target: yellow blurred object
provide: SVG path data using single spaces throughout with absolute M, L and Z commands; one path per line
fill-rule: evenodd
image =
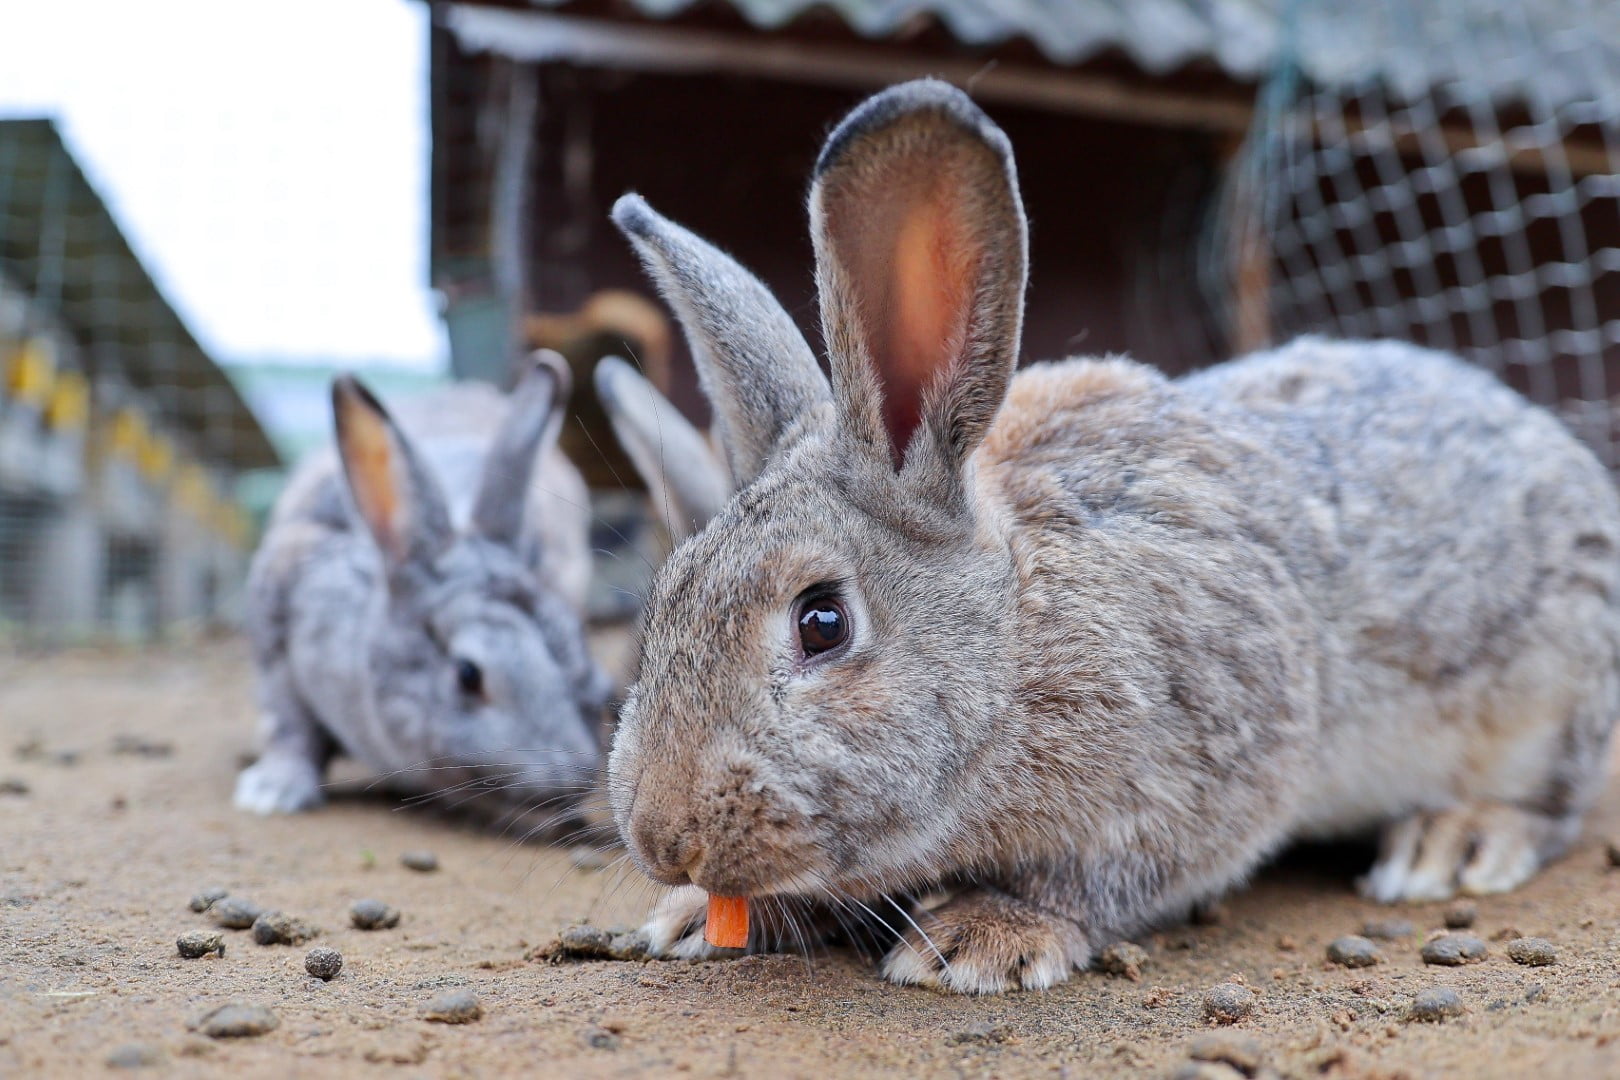
M 42 410 L 49 400 L 54 379 L 53 364 L 45 344 L 38 338 L 20 344 L 8 360 L 6 374 L 6 388 L 10 396 Z
M 173 499 L 177 506 L 189 515 L 202 522 L 207 522 L 213 495 L 212 487 L 206 471 L 197 463 L 187 462 L 179 467 L 173 489 Z
M 175 456 L 172 444 L 160 435 L 148 432 L 138 448 L 136 459 L 137 466 L 147 479 L 155 483 L 164 480 L 172 470 Z
M 126 458 L 132 462 L 136 460 L 146 437 L 146 423 L 143 417 L 132 408 L 119 409 L 113 416 L 110 425 L 108 437 L 108 449 L 111 456 Z
M 88 423 L 90 400 L 90 389 L 88 381 L 81 373 L 74 371 L 63 371 L 58 375 L 45 412 L 46 423 L 54 431 L 62 432 L 83 430 Z

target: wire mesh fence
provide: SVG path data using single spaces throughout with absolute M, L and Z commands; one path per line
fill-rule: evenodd
M 198 628 L 231 618 L 253 529 L 231 491 L 242 472 L 276 466 L 278 455 L 232 385 L 175 314 L 130 249 L 112 216 L 48 120 L 0 120 L 0 639 L 55 643 L 106 637 L 138 639 L 181 628 Z
M 1368 0 L 1350 12 L 1343 6 L 1301 1 L 1292 6 L 1279 63 L 1261 91 L 1255 123 L 1234 169 L 1203 262 L 1207 288 L 1219 297 L 1231 340 L 1250 346 L 1312 332 L 1405 339 L 1458 353 L 1496 373 L 1540 404 L 1555 407 L 1612 468 L 1620 464 L 1620 140 L 1620 8 L 1593 3 Z

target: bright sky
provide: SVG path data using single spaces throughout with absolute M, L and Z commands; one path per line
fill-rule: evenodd
M 277 357 L 437 366 L 446 352 L 427 281 L 428 136 L 427 5 L 419 0 L 139 0 L 52 0 L 6 5 L 0 73 L 0 116 L 55 115 L 69 146 L 155 278 L 204 345 L 223 360 Z

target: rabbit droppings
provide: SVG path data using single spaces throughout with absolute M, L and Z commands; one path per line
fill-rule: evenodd
M 805 926 L 788 926 L 780 902 L 755 903 L 754 949 L 792 942 L 800 930 L 856 916 L 903 931 L 881 964 L 888 979 L 973 993 L 1053 986 L 1090 962 L 1097 947 L 1173 918 L 1234 885 L 1287 841 L 1383 829 L 1383 848 L 1361 888 L 1382 902 L 1512 890 L 1568 846 L 1599 789 L 1620 687 L 1620 505 L 1603 468 L 1553 417 L 1457 359 L 1405 344 L 1304 340 L 1174 381 L 1126 359 L 1073 359 L 1015 370 L 1026 276 L 1026 227 L 1008 139 L 962 92 L 920 80 L 870 98 L 833 131 L 816 165 L 809 206 L 830 382 L 782 306 L 731 258 L 627 195 L 613 213 L 689 334 L 735 493 L 667 559 L 650 588 L 639 665 L 608 760 L 609 801 L 637 865 L 672 887 L 646 927 L 657 954 L 700 956 L 704 894 L 802 900 Z M 929 911 L 912 905 L 923 893 L 948 896 Z

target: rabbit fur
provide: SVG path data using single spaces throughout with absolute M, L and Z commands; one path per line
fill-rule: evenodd
M 486 384 L 454 384 L 401 406 L 393 418 L 356 379 L 335 382 L 336 448 L 310 455 L 280 496 L 250 571 L 248 623 L 260 685 L 260 756 L 238 779 L 234 800 L 240 808 L 265 814 L 301 811 L 321 803 L 323 771 L 333 754 L 347 753 L 405 790 L 499 792 L 497 802 L 568 802 L 586 789 L 599 763 L 598 720 L 610 687 L 586 650 L 582 611 L 589 570 L 587 494 L 580 476 L 555 447 L 569 383 L 561 356 L 541 354 L 509 398 Z
M 1305 339 L 1174 381 L 1127 359 L 1074 359 L 1016 368 L 1026 272 L 1026 230 L 1011 150 L 1003 133 L 958 90 L 928 79 L 898 86 L 861 104 L 830 136 L 816 167 L 809 209 L 830 378 L 765 286 L 721 252 L 627 195 L 613 213 L 688 332 L 737 491 L 656 573 L 645 610 L 639 664 L 609 753 L 607 795 L 635 864 L 673 891 L 647 924 L 656 952 L 700 956 L 704 894 L 803 900 L 809 914 L 862 913 L 896 932 L 881 968 L 890 980 L 972 993 L 1049 987 L 1089 963 L 1098 947 L 1171 919 L 1234 886 L 1289 840 L 1382 830 L 1382 851 L 1361 887 L 1381 902 L 1511 890 L 1568 847 L 1599 790 L 1620 694 L 1620 500 L 1599 461 L 1550 415 L 1460 360 L 1408 344 Z M 847 614 L 848 641 L 810 656 L 796 631 L 810 596 L 836 598 Z M 758 903 L 754 948 L 791 942 L 777 903 Z

